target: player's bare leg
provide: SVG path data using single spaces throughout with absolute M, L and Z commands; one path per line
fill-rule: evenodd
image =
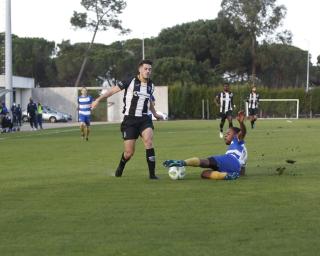
M 90 127 L 89 126 L 85 126 L 85 138 L 87 142 L 88 140 L 88 139 L 90 132 Z
M 257 120 L 257 116 L 255 115 L 253 116 L 251 116 L 251 128 L 253 129 L 255 126 L 255 121 Z
M 115 173 L 116 178 L 117 177 L 121 177 L 126 164 L 130 159 L 133 155 L 135 151 L 135 144 L 136 140 L 125 140 L 124 143 L 124 152 L 123 152 L 117 169 Z
M 225 172 L 221 172 L 209 170 L 204 170 L 201 174 L 201 178 L 206 179 L 220 180 L 224 180 L 227 175 L 227 173 Z
M 225 118 L 221 118 L 220 125 L 219 124 L 220 129 L 219 136 L 222 140 L 223 137 L 223 129 L 225 122 Z
M 81 123 L 80 126 L 80 131 L 82 140 L 83 139 L 85 138 L 85 127 L 86 127 L 84 123 Z
M 155 152 L 153 146 L 153 129 L 151 128 L 147 128 L 142 132 L 141 136 L 146 150 L 146 158 L 148 166 L 149 171 L 149 175 L 150 179 L 158 179 L 158 178 L 155 174 L 155 164 L 156 166 L 155 157 Z

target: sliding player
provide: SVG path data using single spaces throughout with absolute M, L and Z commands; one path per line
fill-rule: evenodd
M 205 179 L 222 180 L 232 180 L 237 179 L 240 175 L 244 175 L 245 171 L 245 166 L 247 158 L 247 151 L 245 145 L 244 138 L 246 134 L 246 128 L 244 122 L 245 115 L 243 111 L 238 113 L 237 119 L 240 125 L 240 128 L 234 127 L 229 128 L 224 136 L 225 142 L 228 146 L 227 152 L 223 155 L 217 155 L 211 156 L 207 158 L 201 159 L 197 157 L 190 158 L 185 160 L 168 160 L 164 161 L 163 165 L 168 168 L 174 166 L 188 166 L 205 168 L 209 168 L 211 170 L 205 170 L 201 172 L 201 177 Z

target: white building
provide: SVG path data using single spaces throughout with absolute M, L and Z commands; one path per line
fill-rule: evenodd
M 29 78 L 16 76 L 12 77 L 13 97 L 13 102 L 17 104 L 20 104 L 22 109 L 25 109 L 27 105 L 29 102 L 30 97 L 32 97 L 32 90 L 35 86 L 34 87 L 35 82 L 33 78 Z M 5 75 L 0 75 L 0 89 L 5 89 Z M 3 97 L 0 97 L 0 102 L 5 101 L 5 96 L 1 96 Z

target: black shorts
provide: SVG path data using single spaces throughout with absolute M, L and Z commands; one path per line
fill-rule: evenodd
M 230 110 L 226 112 L 220 112 L 220 118 L 223 119 L 227 119 L 228 117 L 232 117 L 232 111 Z
M 254 116 L 258 114 L 258 109 L 256 108 L 252 109 L 254 108 L 249 108 L 249 116 Z
M 122 136 L 124 140 L 128 140 L 137 139 L 142 133 L 145 129 L 150 128 L 154 129 L 154 127 L 151 118 L 147 115 L 145 116 L 139 117 L 125 116 L 122 123 L 121 124 L 121 130 Z

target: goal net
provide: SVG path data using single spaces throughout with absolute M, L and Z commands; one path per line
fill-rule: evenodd
M 259 102 L 258 114 L 256 115 L 260 118 L 281 119 L 298 119 L 299 117 L 299 99 L 260 99 Z M 248 116 L 249 112 L 248 108 L 248 104 L 246 101 L 246 115 Z

